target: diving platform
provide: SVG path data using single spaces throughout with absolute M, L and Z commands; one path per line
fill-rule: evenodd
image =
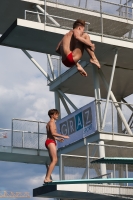
M 101 163 L 116 164 L 133 164 L 133 158 L 129 158 L 119 157 L 106 157 L 98 159 L 92 161 L 91 163 Z
M 50 161 L 48 152 L 45 146 L 45 141 L 47 136 L 46 133 L 46 128 L 45 130 L 46 123 L 41 121 L 30 120 L 22 119 L 12 119 L 12 129 L 4 129 L 0 128 L 0 135 L 6 133 L 6 137 L 1 137 L 0 140 L 0 159 L 1 161 L 14 162 L 26 163 L 35 164 L 42 164 L 44 165 L 49 163 Z
M 79 155 L 84 156 L 86 155 L 86 144 L 89 143 L 98 143 L 100 141 L 104 141 L 105 145 L 127 146 L 132 148 L 133 146 L 133 135 L 126 135 L 118 133 L 100 132 L 101 133 L 97 132 L 96 133 L 89 135 L 87 138 L 76 141 L 74 143 L 70 144 L 69 145 L 58 149 L 58 155 L 63 154 Z
M 80 180 L 82 179 L 76 180 L 77 179 L 73 180 L 64 180 L 54 181 L 47 184 L 50 185 L 54 185 L 58 184 L 62 185 L 67 184 L 85 184 L 85 183 L 89 184 L 93 183 L 93 184 L 97 183 L 95 184 L 104 183 L 133 183 L 133 178 L 112 178 L 110 179 L 84 179 Z
M 96 54 L 102 66 L 103 71 L 107 81 L 109 82 L 110 77 L 112 68 L 112 64 L 114 56 L 114 52 L 115 48 L 118 48 L 118 58 L 117 62 L 115 75 L 112 89 L 116 97 L 125 97 L 133 93 L 132 73 L 133 70 L 132 63 L 133 43 L 130 41 L 125 41 L 121 39 L 111 38 L 106 36 L 102 37 L 97 35 L 90 34 L 91 40 L 95 43 L 96 47 Z M 22 19 L 17 19 L 2 36 L 0 39 L 0 43 L 1 45 L 30 50 L 53 55 L 58 55 L 54 52 L 58 43 L 62 37 L 68 30 L 56 27 L 45 26 L 45 31 L 44 28 L 44 24 L 30 21 Z M 93 97 L 94 95 L 92 71 L 92 64 L 88 63 L 90 58 L 86 52 L 85 52 L 82 58 L 84 62 L 85 68 L 89 76 L 86 78 L 81 77 L 77 72 L 75 68 L 69 70 L 51 83 L 50 86 L 50 90 L 53 91 L 57 90 L 59 88 L 64 92 L 70 94 L 74 94 Z M 101 94 L 102 98 L 105 98 L 107 93 L 103 85 L 102 81 L 100 81 L 101 89 Z M 83 81 L 77 82 L 79 78 Z
M 75 4 L 75 6 L 70 3 L 68 4 L 63 3 L 65 2 L 55 2 L 51 0 L 47 0 L 46 2 L 47 12 L 49 15 L 53 15 L 53 16 L 56 20 L 62 27 L 67 28 L 71 26 L 72 25 L 71 21 L 66 19 L 71 19 L 75 20 L 79 18 L 79 14 L 80 14 L 80 18 L 85 20 L 85 21 L 90 23 L 89 27 L 87 27 L 87 31 L 89 31 L 95 33 L 101 33 L 101 18 L 100 7 L 96 10 L 84 8 L 79 6 Z M 36 12 L 36 5 L 38 5 L 44 8 L 45 4 L 43 0 L 1 0 L 1 6 L 0 11 L 1 17 L 0 24 L 2 25 L 0 28 L 0 34 L 3 34 L 10 25 L 18 18 L 24 19 L 25 15 L 25 11 L 29 11 Z M 104 27 L 104 32 L 102 32 L 106 35 L 111 35 L 117 37 L 121 37 L 128 32 L 133 28 L 133 23 L 132 18 L 124 17 L 118 12 L 116 10 L 116 16 L 114 15 L 103 13 L 102 15 Z M 31 16 L 31 21 L 37 21 L 36 17 Z M 55 24 L 48 20 L 49 25 L 51 26 L 55 25 Z M 7 13 L 10 18 L 6 17 L 5 18 L 5 13 Z M 2 19 L 3 15 L 5 19 L 4 22 Z M 10 6 L 12 6 L 12 10 L 10 10 Z M 44 23 L 44 19 L 43 18 L 42 23 Z M 116 28 L 111 28 L 113 27 L 118 27 Z M 98 8 L 99 4 L 97 4 Z M 31 15 L 33 14 L 35 13 L 31 13 Z
M 83 64 L 84 68 L 88 75 L 88 77 L 86 78 L 80 77 L 82 76 L 78 73 L 76 68 L 73 68 L 68 70 L 55 80 L 51 83 L 49 83 L 50 89 L 50 91 L 54 91 L 60 89 L 65 93 L 68 94 L 72 94 L 85 96 L 94 97 L 93 74 L 93 68 L 92 64 L 88 63 L 84 61 L 84 62 L 81 62 L 81 66 Z M 119 52 L 118 60 L 116 68 L 115 73 L 112 89 L 112 90 L 114 94 L 118 99 L 127 97 L 133 93 L 133 82 L 131 81 L 133 68 L 132 67 L 132 53 L 132 49 L 129 55 L 131 56 L 128 61 L 127 59 L 126 61 L 130 65 L 126 65 L 126 69 L 124 66 L 122 66 L 125 61 L 124 61 L 126 58 L 121 51 L 122 49 Z M 102 48 L 102 52 L 104 51 L 103 55 L 101 56 L 105 56 L 105 60 L 107 60 L 108 61 L 102 64 L 102 57 L 100 60 L 100 53 L 101 51 L 99 47 L 99 54 L 97 53 L 99 59 L 101 64 L 102 70 L 103 71 L 107 81 L 109 84 L 112 68 L 112 60 L 111 62 L 108 52 Z M 99 79 L 101 92 L 101 96 L 102 98 L 106 98 L 107 96 L 107 92 L 105 87 L 101 79 Z M 112 55 L 113 51 L 112 53 L 110 49 L 110 52 Z M 77 81 L 77 80 L 81 80 L 82 81 Z M 113 50 L 114 46 L 112 46 Z M 129 51 L 129 49 L 126 50 Z
M 0 146 L 0 161 L 15 162 L 21 163 L 34 164 L 41 164 L 45 165 L 45 164 L 49 163 L 50 160 L 49 159 L 48 151 L 46 150 L 39 150 L 39 151 L 35 149 L 21 148 L 14 148 L 13 146 L 13 148 L 5 146 Z
M 33 197 L 50 198 L 77 199 L 88 199 L 92 200 L 97 199 L 104 199 L 115 200 L 131 198 L 133 196 L 132 191 L 132 187 L 127 187 L 115 185 L 115 186 L 106 185 L 98 184 L 88 184 L 90 185 L 84 184 L 83 183 L 81 188 L 81 184 L 69 184 L 69 181 L 63 181 L 68 183 L 64 185 L 62 184 L 46 184 L 43 186 L 33 189 Z

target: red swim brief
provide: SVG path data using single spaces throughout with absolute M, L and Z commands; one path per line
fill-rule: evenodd
M 71 67 L 75 65 L 75 63 L 73 59 L 72 52 L 70 52 L 67 56 L 65 60 L 63 61 L 62 59 L 62 63 L 67 67 Z
M 50 143 L 54 143 L 56 147 L 56 143 L 55 140 L 51 139 L 47 139 L 45 142 L 45 147 L 48 148 L 48 146 Z

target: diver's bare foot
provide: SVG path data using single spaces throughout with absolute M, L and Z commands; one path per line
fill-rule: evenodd
M 44 183 L 48 183 L 53 181 L 52 180 L 47 178 L 45 178 L 44 181 Z
M 79 65 L 78 64 L 77 69 L 81 75 L 86 77 L 87 75 L 86 71 Z
M 101 67 L 99 61 L 96 59 L 90 59 L 90 62 L 94 64 L 100 69 Z

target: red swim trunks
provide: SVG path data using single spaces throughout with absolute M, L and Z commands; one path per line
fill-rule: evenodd
M 48 148 L 48 146 L 50 143 L 54 143 L 56 147 L 56 143 L 55 140 L 51 139 L 47 139 L 45 142 L 45 147 Z
M 72 52 L 70 52 L 67 56 L 65 60 L 63 61 L 62 59 L 62 63 L 67 67 L 71 67 L 75 65 L 75 63 L 73 59 Z

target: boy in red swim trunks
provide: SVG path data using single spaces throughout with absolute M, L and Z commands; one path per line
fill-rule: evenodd
M 62 57 L 62 62 L 65 66 L 70 67 L 74 67 L 72 66 L 76 65 L 77 69 L 82 76 L 87 76 L 87 74 L 80 64 L 78 62 L 81 58 L 85 49 L 91 57 L 90 62 L 94 64 L 99 68 L 100 68 L 100 64 L 97 59 L 94 53 L 95 47 L 95 46 L 90 40 L 90 38 L 88 34 L 84 32 L 85 25 L 85 21 L 79 19 L 75 21 L 73 25 L 73 30 L 69 31 L 63 38 L 59 43 L 56 49 L 56 52 L 60 54 Z
M 52 172 L 57 162 L 57 155 L 56 144 L 56 140 L 60 141 L 61 142 L 65 141 L 63 140 L 69 138 L 69 136 L 62 135 L 58 133 L 57 133 L 55 121 L 56 120 L 58 119 L 59 113 L 57 109 L 52 109 L 48 111 L 48 114 L 50 118 L 50 121 L 48 122 L 46 126 L 47 134 L 47 139 L 45 143 L 45 145 L 48 150 L 51 161 L 51 162 L 47 171 L 44 181 L 44 183 L 52 182 L 52 180 L 50 178 Z

